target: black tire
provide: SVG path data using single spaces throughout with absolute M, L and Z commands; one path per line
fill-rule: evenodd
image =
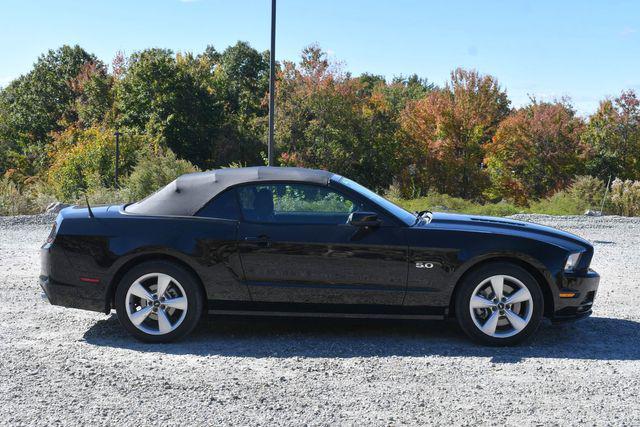
M 461 328 L 471 339 L 480 344 L 494 346 L 509 346 L 519 344 L 531 337 L 539 327 L 543 317 L 544 309 L 544 298 L 539 284 L 531 274 L 521 267 L 507 262 L 497 262 L 486 264 L 470 272 L 462 281 L 456 295 L 455 306 L 456 317 Z M 499 275 L 509 276 L 518 280 L 521 283 L 512 282 L 513 287 L 524 285 L 530 293 L 530 302 L 524 302 L 517 306 L 519 311 L 526 312 L 525 318 L 530 314 L 530 318 L 525 327 L 519 330 L 513 326 L 516 322 L 510 322 L 505 315 L 499 315 L 499 321 L 503 324 L 497 328 L 505 328 L 504 336 L 492 336 L 482 331 L 480 326 L 485 327 L 485 323 L 477 326 L 476 322 L 480 323 L 480 317 L 486 316 L 487 321 L 494 312 L 498 315 L 505 312 L 496 307 L 480 309 L 472 314 L 471 299 L 478 286 L 490 278 Z M 498 329 L 494 329 L 494 335 L 498 335 L 502 332 Z M 485 287 L 486 292 L 493 291 Z M 508 277 L 504 283 L 509 283 Z M 515 335 L 505 336 L 511 333 Z M 511 316 L 513 311 L 508 312 Z
M 187 335 L 197 326 L 202 316 L 204 305 L 204 295 L 198 280 L 192 273 L 173 263 L 166 261 L 160 260 L 145 262 L 134 267 L 126 272 L 118 284 L 115 296 L 116 311 L 120 322 L 129 333 L 139 340 L 146 342 L 153 342 L 157 343 L 174 341 Z M 135 325 L 129 317 L 128 308 L 137 305 L 126 301 L 128 292 L 139 278 L 154 274 L 169 275 L 173 279 L 168 287 L 167 296 L 170 292 L 179 297 L 184 292 L 187 302 L 184 316 L 181 310 L 173 310 L 167 306 L 165 313 L 173 311 L 175 329 L 167 333 L 161 333 L 158 312 L 161 308 L 148 303 L 146 299 L 142 302 L 147 310 L 155 308 L 151 316 L 142 323 L 142 327 L 151 330 L 152 326 L 146 327 L 147 322 L 151 326 L 155 314 L 158 330 L 155 334 L 146 332 Z M 153 284 L 153 276 L 148 281 Z

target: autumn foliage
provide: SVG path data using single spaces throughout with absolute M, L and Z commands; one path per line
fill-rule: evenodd
M 492 184 L 486 193 L 493 198 L 509 198 L 520 204 L 526 204 L 528 200 L 534 200 L 546 197 L 568 185 L 575 176 L 585 172 L 584 162 L 587 155 L 586 149 L 580 141 L 580 135 L 584 125 L 581 119 L 577 118 L 570 107 L 562 103 L 534 103 L 516 111 L 501 122 L 492 140 L 486 147 L 486 160 L 488 173 Z
M 400 121 L 410 153 L 402 178 L 403 187 L 414 186 L 419 183 L 420 187 L 411 190 L 413 196 L 432 187 L 442 193 L 465 198 L 479 198 L 488 184 L 487 177 L 483 170 L 484 146 L 491 140 L 500 122 L 509 114 L 509 102 L 506 95 L 492 76 L 481 76 L 478 72 L 458 69 L 451 73 L 451 81 L 442 89 L 431 92 L 422 99 L 409 103 L 402 113 Z M 424 182 L 430 183 L 425 189 Z
M 515 109 L 497 78 L 474 70 L 456 69 L 440 87 L 417 75 L 388 78 L 366 73 L 355 77 L 317 45 L 306 46 L 298 60 L 278 63 L 276 103 L 276 159 L 280 165 L 329 169 L 382 192 L 391 187 L 402 198 L 413 198 L 438 193 L 482 203 L 504 201 L 522 206 L 582 187 L 584 193 L 595 192 L 616 176 L 617 200 L 637 200 L 626 196 L 640 178 L 640 101 L 634 91 L 624 91 L 618 98 L 602 100 L 599 109 L 589 117 L 578 116 L 567 99 L 548 102 L 534 101 Z M 92 187 L 114 192 L 114 130 L 119 129 L 124 136 L 121 148 L 121 171 L 124 180 L 133 177 L 136 198 L 182 171 L 264 163 L 267 136 L 268 94 L 268 52 L 259 52 L 241 41 L 221 52 L 210 46 L 202 54 L 176 53 L 166 49 L 148 49 L 125 56 L 119 53 L 110 66 L 78 46 L 52 50 L 38 58 L 32 70 L 0 89 L 0 174 L 9 199 L 33 184 L 46 185 L 56 197 L 71 200 Z

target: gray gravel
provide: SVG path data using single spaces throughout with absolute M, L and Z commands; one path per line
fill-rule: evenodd
M 640 425 L 640 293 L 637 276 L 640 259 L 640 219 L 618 218 L 519 216 L 565 229 L 595 241 L 596 251 L 593 267 L 603 275 L 593 317 L 575 324 L 558 327 L 545 324 L 536 338 L 524 347 L 498 349 L 473 346 L 452 323 L 429 322 L 393 322 L 320 320 L 209 319 L 185 342 L 167 345 L 143 345 L 131 339 L 120 327 L 115 316 L 50 306 L 41 300 L 38 283 L 38 248 L 49 231 L 52 216 L 0 218 L 0 424 L 157 424 L 241 424 L 245 425 L 302 424 L 355 424 L 359 425 L 426 424 L 456 425 L 485 424 L 540 425 L 553 424 Z

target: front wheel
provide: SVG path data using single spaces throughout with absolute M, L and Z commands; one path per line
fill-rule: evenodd
M 140 264 L 126 273 L 120 282 L 116 291 L 116 309 L 120 322 L 133 336 L 143 341 L 152 342 L 169 342 L 185 336 L 194 329 L 201 317 L 203 309 L 203 299 L 201 290 L 194 276 L 177 265 L 164 261 L 154 261 Z
M 466 334 L 475 341 L 487 345 L 514 345 L 527 339 L 539 328 L 544 312 L 544 299 L 539 284 L 525 269 L 511 263 L 493 263 L 481 267 L 467 276 L 461 284 L 456 300 L 456 316 L 461 327 Z

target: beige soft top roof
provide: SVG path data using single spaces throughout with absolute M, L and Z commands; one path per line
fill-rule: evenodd
M 326 185 L 334 174 L 328 171 L 291 167 L 262 167 L 232 168 L 200 172 L 183 175 L 143 200 L 127 206 L 124 210 L 128 213 L 147 215 L 169 215 L 192 216 L 215 196 L 230 187 L 238 184 L 265 181 L 290 181 L 305 182 Z

